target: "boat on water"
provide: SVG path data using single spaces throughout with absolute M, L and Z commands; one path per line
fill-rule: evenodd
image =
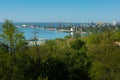
M 28 27 L 28 25 L 24 24 L 22 25 L 20 26 L 22 27 Z

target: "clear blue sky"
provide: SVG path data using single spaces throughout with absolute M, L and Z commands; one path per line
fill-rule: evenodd
M 56 21 L 65 22 L 98 22 L 96 21 L 110 22 L 114 20 L 119 21 L 120 21 L 120 0 L 0 0 L 0 22 L 2 21 L 6 18 L 14 21 L 15 22 L 58 22 Z

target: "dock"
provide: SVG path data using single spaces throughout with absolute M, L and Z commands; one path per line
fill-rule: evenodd
M 45 43 L 45 42 L 49 40 L 46 38 L 36 38 L 38 39 L 34 39 L 26 40 L 26 41 L 28 44 L 28 46 L 35 46 L 37 43 L 37 45 L 41 45 Z

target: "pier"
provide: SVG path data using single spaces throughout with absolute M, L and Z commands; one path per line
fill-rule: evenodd
M 46 38 L 36 38 L 38 39 L 34 39 L 26 40 L 26 41 L 28 44 L 28 46 L 35 46 L 36 44 L 39 45 L 43 44 L 47 41 L 49 40 Z

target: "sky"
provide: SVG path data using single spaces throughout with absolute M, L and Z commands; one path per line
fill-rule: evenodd
M 120 22 L 120 0 L 0 0 L 0 22 L 4 21 L 5 19 L 9 19 L 15 22 L 97 22 L 99 21 L 104 22 L 108 22 L 115 21 Z

